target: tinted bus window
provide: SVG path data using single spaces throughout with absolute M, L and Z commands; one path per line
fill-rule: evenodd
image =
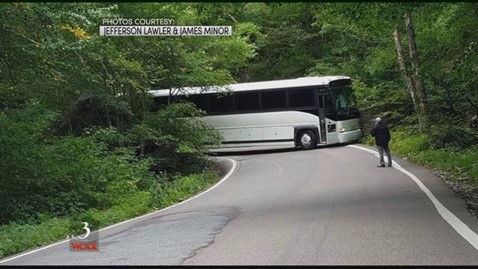
M 168 105 L 168 96 L 164 96 L 166 97 L 155 97 L 154 100 L 155 107 L 156 109 L 159 108 L 163 107 L 167 105 Z
M 221 96 L 217 95 L 210 95 L 209 99 L 210 103 L 210 112 L 213 113 L 222 113 L 231 112 L 234 110 L 233 103 L 233 99 L 232 95 Z
M 261 93 L 262 107 L 264 109 L 276 109 L 285 108 L 286 106 L 286 93 L 285 89 L 280 91 L 269 91 L 263 92 Z
M 315 106 L 314 91 L 314 89 L 310 88 L 312 89 L 293 89 L 288 91 L 289 95 L 289 106 L 292 107 L 300 107 L 311 106 Z
M 325 113 L 326 117 L 328 117 L 336 115 L 336 111 L 334 106 L 332 97 L 330 95 L 326 95 L 325 98 Z
M 208 95 L 191 95 L 190 97 L 189 95 L 189 100 L 195 104 L 198 108 L 205 111 L 209 111 L 208 104 Z
M 237 93 L 235 97 L 236 106 L 236 110 L 239 111 L 259 110 L 259 103 L 258 94 L 259 93 L 256 92 L 252 93 Z

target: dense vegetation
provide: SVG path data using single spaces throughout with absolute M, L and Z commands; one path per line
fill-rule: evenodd
M 0 257 L 63 237 L 70 232 L 68 222 L 81 219 L 102 226 L 178 201 L 210 184 L 215 176 L 205 155 L 205 144 L 218 142 L 218 135 L 207 126 L 183 121 L 182 117 L 199 116 L 203 113 L 190 104 L 180 103 L 152 113 L 152 101 L 146 90 L 188 86 L 219 85 L 228 83 L 291 78 L 316 75 L 347 75 L 353 78 L 359 107 L 363 112 L 364 131 L 368 133 L 371 117 L 382 116 L 393 130 L 393 152 L 446 171 L 478 186 L 477 125 L 472 119 L 478 112 L 478 4 L 474 3 L 253 3 L 71 3 L 5 3 L 0 5 L 0 173 Z M 175 25 L 233 25 L 232 37 L 100 37 L 97 30 L 103 18 L 172 18 Z M 399 66 L 395 33 L 401 34 L 405 71 Z M 411 98 L 414 90 L 423 95 L 422 99 Z M 413 32 L 406 22 L 405 17 L 413 22 Z

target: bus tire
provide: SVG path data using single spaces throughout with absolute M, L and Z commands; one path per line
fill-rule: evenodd
M 309 130 L 306 130 L 299 132 L 297 139 L 299 145 L 301 149 L 306 149 L 304 150 L 316 148 L 317 143 L 317 138 L 313 131 Z

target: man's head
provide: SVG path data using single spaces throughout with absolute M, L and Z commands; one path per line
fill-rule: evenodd
M 378 125 L 382 123 L 382 119 L 379 117 L 378 117 L 374 119 L 375 124 Z

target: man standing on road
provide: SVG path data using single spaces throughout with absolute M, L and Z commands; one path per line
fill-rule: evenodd
M 375 125 L 371 132 L 371 135 L 376 138 L 375 139 L 380 158 L 380 165 L 377 167 L 385 167 L 384 156 L 383 154 L 384 150 L 387 155 L 388 161 L 388 167 L 392 167 L 392 160 L 389 147 L 388 144 L 390 140 L 390 133 L 388 128 L 382 123 L 382 118 L 378 117 L 373 121 L 375 121 Z

